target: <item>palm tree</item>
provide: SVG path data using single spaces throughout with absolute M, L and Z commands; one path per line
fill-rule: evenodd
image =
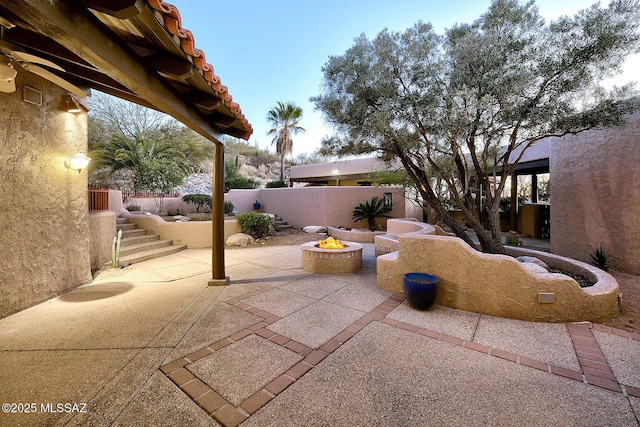
M 280 180 L 284 182 L 284 157 L 292 151 L 292 146 L 293 142 L 291 136 L 300 132 L 304 132 L 304 128 L 298 125 L 302 117 L 302 109 L 294 104 L 288 103 L 278 102 L 278 105 L 269 111 L 267 115 L 267 120 L 272 126 L 267 135 L 275 135 L 272 144 L 276 143 L 276 151 L 281 159 L 281 163 Z

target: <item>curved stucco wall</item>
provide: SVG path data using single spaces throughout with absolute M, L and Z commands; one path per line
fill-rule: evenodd
M 18 70 L 17 83 L 18 90 L 13 93 L 0 93 L 0 232 L 3 253 L 0 259 L 0 317 L 6 316 L 74 288 L 91 280 L 87 194 L 87 173 L 68 170 L 64 166 L 64 159 L 78 152 L 87 153 L 87 117 L 85 113 L 75 114 L 59 111 L 59 105 L 67 92 L 35 75 Z M 22 85 L 27 85 L 42 92 L 43 106 L 35 105 L 22 100 Z
M 167 222 L 157 215 L 129 214 L 124 211 L 121 216 L 129 218 L 129 221 L 137 224 L 141 227 L 152 231 L 164 240 L 172 240 L 174 244 L 187 245 L 189 249 L 200 248 L 212 248 L 212 221 Z M 234 219 L 225 219 L 224 224 L 224 237 L 225 241 L 233 234 L 241 232 L 235 217 Z
M 512 257 L 505 255 L 485 254 L 477 251 L 455 236 L 415 235 L 399 237 L 399 251 L 377 257 L 377 287 L 400 294 L 404 293 L 403 286 L 403 274 L 410 272 L 423 272 L 436 275 L 440 279 L 436 303 L 454 308 L 496 316 L 531 321 L 562 322 L 581 321 L 604 322 L 619 314 L 619 290 L 617 282 L 611 276 L 590 288 L 582 288 L 572 279 L 565 275 L 550 273 L 533 273 Z M 553 303 L 540 303 L 538 297 L 540 293 L 553 295 Z
M 576 135 L 553 139 L 551 144 L 550 171 L 552 179 L 551 204 L 551 252 L 589 263 L 591 248 L 602 246 L 609 253 L 612 267 L 635 274 L 640 274 L 640 177 L 640 113 L 630 116 L 627 126 L 586 132 Z

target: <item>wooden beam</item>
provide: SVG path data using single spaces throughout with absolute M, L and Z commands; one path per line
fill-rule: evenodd
M 179 80 L 184 81 L 194 73 L 194 68 L 193 64 L 186 60 L 162 55 L 154 55 L 154 56 L 146 60 L 147 64 L 154 69 L 161 73 L 172 77 Z
M 140 58 L 124 44 L 119 44 L 108 30 L 85 8 L 75 2 L 42 0 L 4 0 L 5 5 L 26 22 L 30 23 L 45 35 L 79 56 L 100 71 L 121 84 L 140 98 L 144 99 L 156 109 L 173 117 L 215 143 L 220 143 L 221 132 L 214 124 L 204 117 L 196 107 L 186 102 L 163 81 L 162 77 L 139 62 Z
M 143 0 L 84 0 L 83 3 L 89 8 L 115 17 L 122 20 L 131 18 L 141 13 L 144 7 Z
M 194 91 L 190 93 L 184 95 L 187 100 L 200 108 L 207 111 L 212 111 L 216 108 L 222 104 L 221 99 L 211 94 L 198 91 Z

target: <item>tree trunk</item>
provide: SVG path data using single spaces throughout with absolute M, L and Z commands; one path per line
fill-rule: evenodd
M 280 174 L 280 179 L 283 183 L 284 181 L 284 155 L 281 155 L 281 159 Z

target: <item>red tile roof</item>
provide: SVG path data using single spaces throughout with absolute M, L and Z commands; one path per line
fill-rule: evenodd
M 195 42 L 193 34 L 188 30 L 182 27 L 181 17 L 178 9 L 174 6 L 161 0 L 145 0 L 149 6 L 163 15 L 165 26 L 170 33 L 180 38 L 181 47 L 184 52 L 192 57 L 194 66 L 203 72 L 204 77 L 224 104 L 247 131 L 245 138 L 247 140 L 253 131 L 252 127 L 242 112 L 238 103 L 232 101 L 232 97 L 228 92 L 227 87 L 221 84 L 220 78 L 214 74 L 214 69 L 212 65 L 206 62 L 206 58 L 203 51 L 195 47 Z

